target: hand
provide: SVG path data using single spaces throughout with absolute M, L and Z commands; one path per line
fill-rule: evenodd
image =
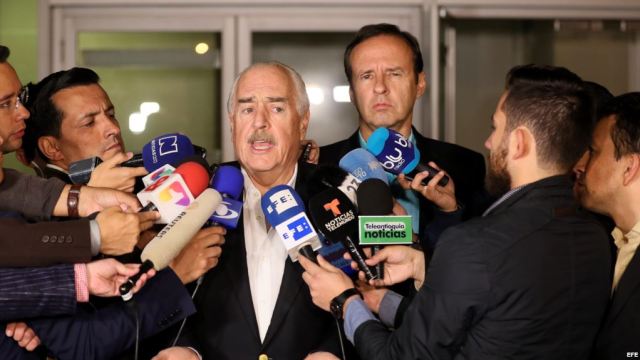
M 356 281 L 356 288 L 361 294 L 365 303 L 370 310 L 375 313 L 379 313 L 380 306 L 381 302 L 385 295 L 388 290 L 387 288 L 381 288 L 375 287 L 369 284 L 365 281 Z
M 28 351 L 32 351 L 39 346 L 41 342 L 39 338 L 35 333 L 26 323 L 22 322 L 16 322 L 12 323 L 8 323 L 5 332 L 6 336 L 13 338 L 17 342 L 20 347 L 24 348 Z
M 423 253 L 408 246 L 399 245 L 393 246 L 386 246 L 370 258 L 364 261 L 370 266 L 374 266 L 380 262 L 384 263 L 385 274 L 383 279 L 370 280 L 370 284 L 377 287 L 388 286 L 396 284 L 411 278 L 416 281 L 416 288 L 420 288 L 424 281 L 425 273 L 425 262 Z M 365 278 L 364 273 L 360 272 L 359 277 L 363 282 Z M 352 268 L 355 264 L 357 270 L 357 264 L 352 261 Z
M 157 355 L 152 358 L 152 360 L 199 360 L 199 359 L 195 352 L 189 348 L 183 347 L 171 347 L 161 351 Z
M 132 213 L 125 213 L 120 209 L 116 207 L 112 207 L 100 212 L 96 218 L 100 231 L 101 239 L 100 252 L 109 255 L 121 255 L 131 252 L 138 241 L 141 232 L 150 228 L 159 217 L 159 213 L 155 211 Z
M 400 174 L 397 179 L 399 184 L 405 189 L 413 189 L 438 206 L 442 212 L 451 212 L 457 210 L 457 201 L 455 195 L 455 187 L 450 176 L 447 184 L 443 187 L 437 184 L 447 174 L 442 170 L 433 162 L 429 162 L 430 166 L 440 171 L 428 182 L 426 186 L 422 185 L 422 181 L 430 174 L 427 170 L 417 174 L 410 183 L 405 177 L 404 174 Z
M 130 277 L 138 273 L 141 264 L 122 264 L 113 258 L 109 258 L 91 262 L 87 264 L 87 282 L 89 293 L 96 296 L 104 297 L 119 296 L 119 286 L 125 282 Z M 155 270 L 151 269 L 150 271 L 142 275 L 133 289 L 133 293 L 137 292 L 144 284 L 148 279 L 155 275 Z
M 224 244 L 224 236 L 226 232 L 225 228 L 219 226 L 215 226 L 200 230 L 171 262 L 170 266 L 184 285 L 197 279 L 209 270 L 216 266 L 222 251 L 221 245 Z
M 311 147 L 308 158 L 307 158 L 306 162 L 314 164 L 318 164 L 319 159 L 320 151 L 319 147 L 316 141 L 311 139 L 306 139 L 301 141 L 302 152 L 306 147 L 306 145 L 310 143 Z
M 91 177 L 87 185 L 93 187 L 101 187 L 119 190 L 127 192 L 132 192 L 135 184 L 135 178 L 141 176 L 148 174 L 148 173 L 144 167 L 137 167 L 133 168 L 127 167 L 121 167 L 120 164 L 132 158 L 133 153 L 130 152 L 126 153 L 119 153 L 98 165 L 91 174 Z
M 300 263 L 305 270 L 302 277 L 309 287 L 312 299 L 315 305 L 328 312 L 331 300 L 346 290 L 355 286 L 350 278 L 343 272 L 324 259 L 321 255 L 317 255 L 318 265 L 303 256 L 298 257 Z
M 306 356 L 304 360 L 339 360 L 341 359 L 337 357 L 331 353 L 327 352 L 315 352 Z

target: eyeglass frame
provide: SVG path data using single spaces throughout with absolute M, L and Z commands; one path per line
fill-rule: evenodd
M 0 110 L 7 110 L 11 109 L 16 110 L 20 107 L 18 106 L 21 105 L 25 106 L 29 99 L 29 88 L 28 86 L 24 86 L 22 87 L 21 87 L 18 94 L 15 98 L 15 105 L 11 105 L 11 101 L 10 99 L 8 104 L 0 104 Z

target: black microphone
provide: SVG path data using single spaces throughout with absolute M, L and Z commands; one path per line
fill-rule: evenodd
M 365 262 L 365 258 L 361 251 L 353 240 L 357 237 L 358 225 L 357 216 L 355 208 L 347 196 L 337 189 L 330 188 L 311 198 L 309 202 L 309 211 L 318 231 L 324 234 L 325 238 L 333 242 L 341 242 L 348 250 L 352 258 L 357 262 L 359 269 L 365 273 L 367 280 L 374 279 L 378 279 Z
M 363 181 L 357 189 L 357 195 L 360 215 L 369 216 L 389 215 L 392 214 L 394 203 L 392 194 L 390 188 L 384 181 L 377 178 L 370 178 Z M 384 278 L 384 264 L 380 261 L 375 268 L 380 279 Z M 374 255 L 380 249 L 380 245 L 376 245 L 372 247 Z

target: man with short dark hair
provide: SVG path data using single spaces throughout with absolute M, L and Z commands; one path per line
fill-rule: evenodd
M 611 291 L 611 301 L 607 315 L 598 336 L 592 358 L 597 359 L 616 359 L 628 357 L 628 353 L 636 353 L 640 351 L 640 343 L 638 335 L 640 331 L 640 309 L 637 305 L 640 301 L 640 256 L 638 250 L 640 242 L 640 93 L 635 92 L 617 96 L 606 105 L 596 126 L 583 172 L 581 197 L 582 205 L 595 212 L 611 217 L 615 223 L 615 227 L 611 234 L 616 247 L 615 263 Z
M 545 83 L 516 82 L 517 69 L 509 74 L 506 90 L 500 99 L 493 117 L 493 131 L 484 144 L 490 152 L 487 186 L 499 199 L 490 206 L 483 216 L 451 228 L 443 233 L 426 272 L 423 253 L 406 247 L 387 247 L 366 262 L 371 265 L 384 261 L 389 276 L 385 276 L 386 285 L 413 277 L 420 290 L 405 313 L 402 325 L 392 332 L 375 319 L 353 288 L 353 283 L 337 269 L 320 257 L 318 266 L 305 259 L 300 260 L 306 271 L 303 275 L 316 305 L 344 318 L 347 337 L 353 342 L 361 357 L 367 359 L 439 359 L 482 358 L 587 359 L 605 310 L 610 289 L 608 239 L 602 227 L 576 205 L 568 173 L 588 143 L 590 132 L 583 124 L 585 117 L 591 114 L 591 102 L 579 79 Z M 389 319 L 397 307 L 381 306 L 380 319 Z
M 394 195 L 413 218 L 414 233 L 418 234 L 421 243 L 429 257 L 435 245 L 440 229 L 429 227 L 437 216 L 459 219 L 466 219 L 481 213 L 489 202 L 483 188 L 485 167 L 482 155 L 460 146 L 439 141 L 422 136 L 412 125 L 414 105 L 424 93 L 427 87 L 421 50 L 416 38 L 406 31 L 401 31 L 395 24 L 369 24 L 361 28 L 347 47 L 344 54 L 344 70 L 350 86 L 350 97 L 359 114 L 359 126 L 357 131 L 347 139 L 321 147 L 319 162 L 337 164 L 342 157 L 351 150 L 364 146 L 370 135 L 379 127 L 393 129 L 412 141 L 421 154 L 421 162 L 426 163 L 431 161 L 448 173 L 455 185 L 456 202 L 439 203 L 419 182 L 413 187 L 419 194 L 392 184 Z M 408 188 L 408 181 L 403 185 Z

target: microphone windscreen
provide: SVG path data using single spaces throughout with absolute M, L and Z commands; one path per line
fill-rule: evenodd
M 193 197 L 197 197 L 208 187 L 209 181 L 209 174 L 208 167 L 197 161 L 186 161 L 177 167 L 174 172 L 182 177 Z
M 205 189 L 192 203 L 158 233 L 144 249 L 141 255 L 141 261 L 149 260 L 153 262 L 155 270 L 160 270 L 166 267 L 178 254 L 203 225 L 218 206 L 222 200 L 220 194 L 216 191 L 212 189 Z
M 392 214 L 394 202 L 390 188 L 385 182 L 375 178 L 371 178 L 363 181 L 357 190 L 358 208 L 360 215 L 388 215 Z
M 294 189 L 286 185 L 277 185 L 266 192 L 261 199 L 261 206 L 266 219 L 274 227 L 302 212 L 304 212 L 304 205 L 301 199 Z
M 362 148 L 358 148 L 351 151 L 342 157 L 339 162 L 339 167 L 348 172 L 359 180 L 362 181 L 372 178 L 376 178 L 388 183 L 388 176 L 384 169 L 377 159 L 368 151 Z
M 211 187 L 215 189 L 223 195 L 235 199 L 240 199 L 243 190 L 244 178 L 240 170 L 236 167 L 227 165 L 222 165 L 216 170 L 211 181 Z
M 385 128 L 378 128 L 372 133 L 367 141 L 367 150 L 372 153 L 386 170 L 394 174 L 408 173 L 415 169 L 419 163 L 420 159 L 420 154 L 417 149 L 413 145 L 413 143 L 405 138 L 399 133 L 393 130 Z
M 358 232 L 357 218 L 355 208 L 347 196 L 337 189 L 330 188 L 312 197 L 309 202 L 309 211 L 317 229 L 328 239 L 334 242 L 343 240 L 348 236 L 353 237 Z
M 323 164 L 316 167 L 306 179 L 306 189 L 309 194 L 317 194 L 329 188 L 336 188 L 340 186 L 348 176 L 348 172 L 334 165 Z
M 190 140 L 187 136 L 177 133 L 161 135 L 143 146 L 142 153 L 144 166 L 147 171 L 152 172 L 158 168 L 166 164 L 176 166 L 182 160 L 187 157 L 194 155 L 194 149 Z

